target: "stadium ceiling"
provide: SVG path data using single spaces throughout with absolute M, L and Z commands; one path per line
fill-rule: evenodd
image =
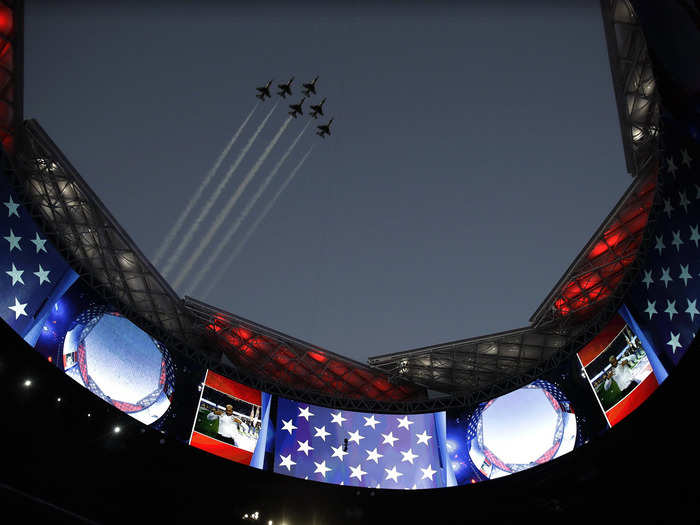
M 499 383 L 522 385 L 555 363 L 560 361 L 560 356 L 574 351 L 583 344 L 618 306 L 627 284 L 640 267 L 640 254 L 646 254 L 648 241 L 647 226 L 658 211 L 658 202 L 653 213 L 658 166 L 658 135 L 659 107 L 651 64 L 643 35 L 631 5 L 625 0 L 602 0 L 601 6 L 628 170 L 635 179 L 622 197 L 530 319 L 531 326 L 500 333 L 373 357 L 368 362 L 396 377 L 406 378 L 437 391 L 454 395 L 467 395 Z
M 647 172 L 654 165 L 658 143 L 659 119 L 659 100 L 650 57 L 642 30 L 633 7 L 628 0 L 601 0 L 601 7 L 614 91 L 617 104 L 623 144 L 628 172 L 633 176 L 638 176 Z
M 35 219 L 69 263 L 104 297 L 133 321 L 169 347 L 201 365 L 266 392 L 335 408 L 403 413 L 438 410 L 479 402 L 519 388 L 559 365 L 597 333 L 614 314 L 627 287 L 643 262 L 640 257 L 649 250 L 649 225 L 660 211 L 656 195 L 658 108 L 654 81 L 643 35 L 628 1 L 602 0 L 601 5 L 628 169 L 636 179 L 530 320 L 530 327 L 371 358 L 366 366 L 190 298 L 180 299 L 128 236 L 36 121 L 12 124 L 10 136 L 19 140 L 11 174 L 16 188 Z M 21 113 L 21 92 L 14 98 L 15 120 Z M 13 70 L 12 83 L 21 86 L 21 71 Z M 426 388 L 448 395 L 427 399 Z M 21 43 L 15 45 L 15 64 L 18 60 Z

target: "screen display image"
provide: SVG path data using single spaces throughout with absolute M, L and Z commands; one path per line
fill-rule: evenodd
M 639 406 L 658 386 L 650 358 L 641 341 L 628 325 L 619 319 L 611 323 L 613 330 L 608 330 L 608 337 L 596 345 L 590 345 L 579 352 L 578 356 L 597 399 L 610 425 L 614 425 Z
M 270 396 L 208 370 L 201 391 L 201 396 L 190 441 L 191 445 L 230 460 L 250 465 L 266 424 L 264 413 L 269 404 Z M 261 446 L 265 445 L 263 438 Z
M 436 420 L 444 417 L 444 413 L 414 414 L 409 415 L 377 414 L 336 410 L 279 398 L 275 434 L 274 471 L 281 474 L 334 484 L 393 489 L 420 489 L 446 486 L 439 450 L 444 441 L 444 429 L 440 432 Z
M 96 395 L 144 424 L 152 424 L 164 415 L 170 406 L 173 395 L 175 379 L 175 370 L 170 354 L 163 345 L 102 301 L 82 281 L 77 281 L 53 306 L 43 325 L 35 346 L 39 352 L 66 372 L 66 374 Z
M 498 478 L 542 464 L 571 451 L 576 447 L 577 425 L 573 408 L 570 402 L 555 384 L 542 380 L 537 380 L 527 386 L 479 405 L 475 410 L 468 412 L 459 410 L 449 411 L 447 419 L 447 443 L 448 467 L 454 475 L 455 482 L 460 485 Z

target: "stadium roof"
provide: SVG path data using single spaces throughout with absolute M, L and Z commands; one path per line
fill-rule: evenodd
M 639 255 L 646 252 L 642 247 L 648 222 L 653 219 L 652 209 L 656 192 L 659 107 L 651 65 L 643 36 L 632 7 L 627 0 L 602 0 L 601 4 L 628 172 L 636 178 L 622 197 L 535 312 L 530 318 L 531 326 L 514 330 L 389 354 L 371 357 L 369 363 L 399 377 L 408 378 L 431 389 L 453 393 L 468 393 L 519 377 L 518 384 L 541 373 L 545 364 L 567 349 L 575 350 L 601 321 L 617 304 L 625 289 L 624 282 L 639 269 Z
M 316 396 L 314 402 L 336 406 L 360 401 L 394 403 L 388 410 L 399 410 L 397 402 L 425 402 L 425 387 L 458 397 L 496 395 L 520 385 L 580 345 L 615 308 L 627 281 L 639 267 L 638 254 L 644 253 L 646 224 L 652 219 L 657 165 L 658 102 L 646 45 L 628 0 L 602 0 L 601 5 L 628 170 L 636 179 L 533 316 L 529 327 L 370 358 L 367 366 L 192 299 L 181 300 L 142 253 L 36 121 L 23 122 L 14 178 L 36 220 L 68 261 L 107 300 L 119 306 L 126 315 L 175 351 L 180 351 L 198 363 L 269 392 L 294 397 Z M 5 125 L 3 138 L 13 144 L 17 115 L 21 115 L 21 89 L 12 100 L 13 116 Z M 21 71 L 12 70 L 7 86 L 21 85 Z M 14 65 L 21 56 L 21 42 L 14 42 Z

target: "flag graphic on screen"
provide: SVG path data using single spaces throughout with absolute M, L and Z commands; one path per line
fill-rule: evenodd
M 275 472 L 315 481 L 356 486 L 396 489 L 420 489 L 444 486 L 444 475 L 440 463 L 438 439 L 434 414 L 415 414 L 411 415 L 375 414 L 336 410 L 295 402 L 280 398 L 275 435 Z
M 700 156 L 698 144 L 691 141 L 670 122 L 666 122 L 662 138 L 663 147 L 661 151 L 659 177 L 663 210 L 658 217 L 651 248 L 639 277 L 627 296 L 626 304 L 655 350 L 666 366 L 677 364 L 691 343 L 700 325 Z
M 2 319 L 14 329 L 19 335 L 28 339 L 30 332 L 36 331 L 53 304 L 77 277 L 70 267 L 37 227 L 15 194 L 10 189 L 4 174 L 0 173 L 0 243 L 0 310 Z

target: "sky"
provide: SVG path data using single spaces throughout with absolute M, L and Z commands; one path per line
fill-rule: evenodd
M 274 78 L 276 84 L 294 76 L 293 93 L 277 107 L 220 196 L 212 192 L 279 96 L 258 107 L 176 240 L 180 242 L 207 200 L 216 197 L 210 214 L 167 276 L 171 285 L 220 212 L 284 124 L 288 105 L 300 99 L 300 83 L 319 75 L 316 100 L 327 96 L 325 120 L 333 116 L 332 135 L 322 140 L 308 128 L 223 253 L 230 253 L 302 156 L 314 145 L 311 154 L 219 283 L 202 282 L 190 295 L 217 307 L 359 361 L 373 356 L 523 327 L 632 181 L 626 172 L 599 1 L 540 2 L 380 3 L 222 3 L 52 3 L 27 0 L 25 8 L 25 118 L 36 118 L 140 248 L 151 259 L 219 155 L 256 103 L 255 88 Z M 192 278 L 212 254 L 310 116 L 292 120 L 230 212 L 188 277 Z M 182 295 L 189 285 L 187 279 L 175 290 Z

